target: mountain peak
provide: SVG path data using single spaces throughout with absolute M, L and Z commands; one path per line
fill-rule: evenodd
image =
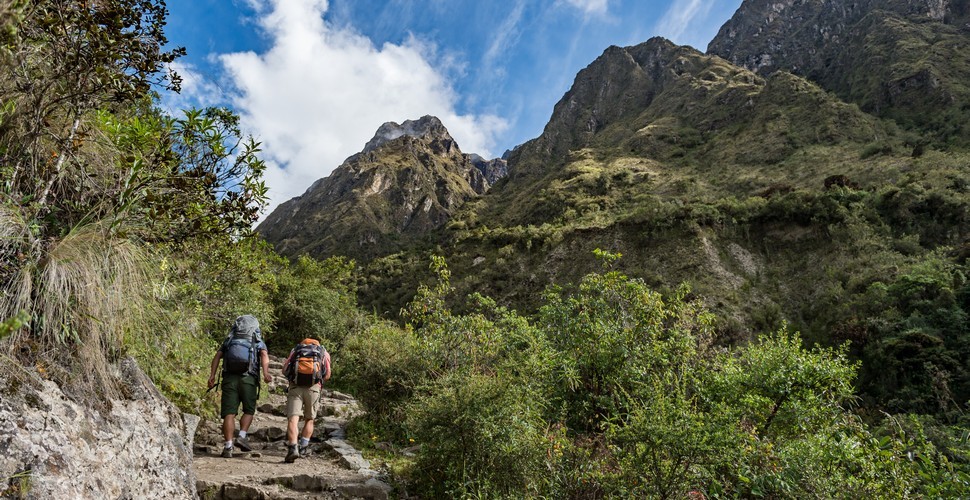
M 970 66 L 965 63 L 970 44 L 970 0 L 745 0 L 732 18 L 720 30 L 707 49 L 711 53 L 763 75 L 784 70 L 809 79 L 848 102 L 856 103 L 864 111 L 895 120 L 905 126 L 914 125 L 929 131 L 940 144 L 965 141 L 970 125 L 970 113 L 958 105 L 970 99 L 970 91 L 964 83 L 970 79 Z
M 404 136 L 423 138 L 442 139 L 453 142 L 452 138 L 440 120 L 436 116 L 426 115 L 417 120 L 407 120 L 400 124 L 393 122 L 386 122 L 380 126 L 371 140 L 367 142 L 362 152 L 371 152 L 387 143 Z

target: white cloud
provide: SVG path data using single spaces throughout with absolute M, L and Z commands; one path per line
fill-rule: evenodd
M 487 67 L 493 67 L 497 59 L 504 55 L 506 51 L 517 43 L 519 36 L 519 25 L 522 19 L 525 6 L 524 2 L 520 0 L 515 5 L 503 21 L 496 29 L 492 35 L 492 39 L 483 57 L 483 64 Z
M 177 61 L 169 64 L 169 68 L 177 73 L 182 79 L 180 93 L 163 92 L 161 107 L 173 115 L 180 116 L 181 110 L 197 107 L 215 106 L 225 102 L 226 97 L 219 86 L 208 80 L 198 72 L 193 65 Z
M 667 38 L 677 43 L 691 45 L 703 51 L 706 44 L 710 39 L 709 33 L 699 33 L 707 23 L 709 14 L 717 0 L 674 0 L 664 15 L 656 24 L 653 31 L 659 35 Z
M 347 28 L 337 28 L 323 19 L 328 7 L 326 0 L 250 0 L 260 13 L 259 25 L 272 42 L 266 53 L 245 52 L 220 55 L 220 60 L 234 89 L 233 106 L 241 114 L 244 126 L 263 143 L 264 157 L 269 165 L 266 176 L 271 198 L 270 211 L 278 204 L 302 193 L 316 180 L 326 176 L 347 157 L 361 150 L 381 124 L 388 121 L 402 122 L 429 114 L 439 117 L 464 151 L 491 156 L 497 134 L 508 126 L 503 119 L 489 115 L 463 115 L 456 112 L 457 95 L 444 75 L 447 70 L 435 65 L 433 47 L 413 38 L 399 44 L 385 44 L 378 48 L 367 38 Z
M 565 0 L 566 3 L 581 10 L 586 14 L 604 15 L 607 13 L 609 0 Z

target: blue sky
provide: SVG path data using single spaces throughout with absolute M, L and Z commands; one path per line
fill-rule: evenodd
M 327 175 L 347 157 L 359 151 L 383 122 L 415 119 L 428 113 L 440 117 L 463 151 L 493 157 L 540 134 L 554 106 L 571 85 L 576 74 L 611 45 L 635 45 L 657 35 L 703 50 L 722 24 L 733 15 L 742 0 L 169 0 L 168 37 L 172 44 L 186 47 L 188 55 L 175 64 L 184 81 L 182 94 L 165 96 L 164 104 L 172 110 L 193 106 L 226 105 L 240 113 L 245 129 L 263 143 L 272 206 L 302 193 L 314 181 Z

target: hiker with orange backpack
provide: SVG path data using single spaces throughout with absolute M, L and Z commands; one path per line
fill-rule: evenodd
M 287 435 L 288 452 L 285 458 L 285 463 L 291 463 L 301 456 L 307 456 L 310 438 L 313 432 L 317 406 L 324 381 L 329 380 L 331 373 L 331 363 L 329 354 L 316 339 L 306 338 L 292 349 L 283 365 L 283 374 L 289 382 L 288 386 L 286 412 L 288 420 Z M 297 436 L 298 423 L 301 416 L 305 419 L 298 441 Z

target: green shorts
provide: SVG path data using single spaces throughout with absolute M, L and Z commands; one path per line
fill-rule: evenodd
M 224 418 L 229 415 L 237 415 L 240 404 L 242 404 L 243 414 L 254 415 L 256 410 L 257 394 L 258 382 L 257 378 L 249 375 L 235 375 L 223 374 L 221 404 L 221 416 Z

